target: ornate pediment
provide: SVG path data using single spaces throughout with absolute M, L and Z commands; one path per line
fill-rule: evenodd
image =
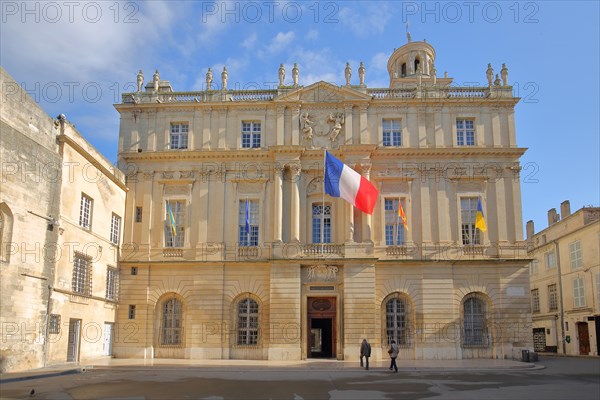
M 294 89 L 287 93 L 280 96 L 273 101 L 278 102 L 288 102 L 315 103 L 335 103 L 357 101 L 371 101 L 371 96 L 351 87 L 343 86 L 336 86 L 323 81 L 320 81 L 309 86 Z

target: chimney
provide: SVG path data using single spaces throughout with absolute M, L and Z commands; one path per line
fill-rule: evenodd
M 550 226 L 559 221 L 559 216 L 557 213 L 555 208 L 553 208 L 548 211 L 548 226 Z
M 561 203 L 561 214 L 563 219 L 567 217 L 571 214 L 570 207 L 570 201 L 568 200 L 566 200 Z
M 526 224 L 526 232 L 527 240 L 531 240 L 534 235 L 535 231 L 534 230 L 534 224 L 533 220 L 529 220 Z

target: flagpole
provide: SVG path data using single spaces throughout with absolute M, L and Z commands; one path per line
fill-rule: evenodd
M 395 242 L 396 245 L 399 245 L 398 241 L 399 223 L 399 219 L 400 201 L 400 197 L 398 200 L 398 205 L 396 211 L 396 215 L 397 219 L 395 237 L 393 243 Z
M 325 204 L 325 185 L 326 163 L 326 150 L 324 150 L 324 164 L 323 175 L 322 196 L 322 212 L 321 233 L 321 254 L 325 253 L 324 252 L 324 226 Z

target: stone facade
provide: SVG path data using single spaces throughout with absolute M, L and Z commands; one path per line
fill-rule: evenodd
M 560 215 L 554 208 L 548 211 L 548 227 L 539 232 L 535 233 L 532 220 L 527 222 L 527 242 L 529 255 L 534 259 L 530 265 L 531 294 L 534 346 L 538 352 L 555 352 L 571 355 L 600 355 L 600 255 L 598 245 L 600 237 L 600 207 L 585 207 L 571 214 L 569 200 L 561 204 Z
M 525 150 L 516 145 L 514 110 L 517 100 L 506 80 L 483 87 L 452 87 L 452 78 L 435 76 L 435 51 L 427 42 L 411 42 L 394 51 L 388 64 L 390 88 L 368 89 L 368 71 L 358 67 L 360 84 L 352 85 L 352 71 L 347 67 L 344 87 L 322 82 L 298 86 L 299 66 L 293 65 L 292 84 L 286 85 L 284 65 L 279 67 L 279 87 L 273 90 L 176 92 L 157 73 L 145 87 L 140 70 L 137 93 L 124 94 L 122 103 L 115 106 L 121 116 L 118 163 L 127 176 L 124 242 L 120 265 L 120 293 L 117 321 L 122 332 L 114 346 L 115 357 L 296 360 L 317 357 L 357 360 L 362 337 L 370 340 L 375 359 L 387 359 L 386 347 L 392 338 L 400 343 L 402 359 L 519 358 L 522 349 L 531 349 L 528 261 L 522 236 L 519 159 Z M 366 215 L 340 199 L 322 195 L 324 148 L 377 185 L 379 198 L 373 215 Z M 477 200 L 482 203 L 488 230 L 483 232 L 474 228 Z M 398 221 L 397 212 L 399 199 L 406 214 L 408 230 Z
M 7 371 L 39 368 L 45 364 L 45 327 L 54 270 L 54 263 L 51 256 L 53 248 L 46 245 L 57 242 L 58 237 L 58 226 L 54 223 L 59 213 L 59 191 L 61 180 L 60 169 L 61 161 L 56 140 L 56 127 L 54 122 L 8 74 L 0 67 L 0 158 L 2 162 L 0 200 L 1 225 L 0 267 L 0 370 Z
M 90 145 L 62 115 L 56 119 L 50 118 L 4 70 L 0 68 L 2 80 L 2 131 L 0 147 L 2 158 L 2 187 L 0 203 L 1 251 L 1 343 L 2 371 L 16 371 L 42 367 L 47 365 L 98 357 L 111 352 L 111 329 L 114 324 L 118 287 L 118 264 L 125 200 L 124 175 Z M 84 207 L 81 199 L 84 194 L 91 202 Z M 81 218 L 84 208 L 87 216 Z

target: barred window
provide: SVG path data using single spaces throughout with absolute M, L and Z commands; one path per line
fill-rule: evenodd
M 403 298 L 394 298 L 387 301 L 386 306 L 386 326 L 387 342 L 389 345 L 393 339 L 398 345 L 409 345 L 408 314 L 408 304 Z
M 245 298 L 238 303 L 238 336 L 237 345 L 255 345 L 258 343 L 259 325 L 259 308 L 257 302 L 250 298 Z
M 540 310 L 539 289 L 532 289 L 531 292 L 532 308 L 532 312 L 536 313 L 540 312 Z
M 118 272 L 116 268 L 109 267 L 107 268 L 106 287 L 106 299 L 114 301 L 117 300 L 118 286 Z
M 463 346 L 483 346 L 487 345 L 484 335 L 486 330 L 485 321 L 485 303 L 480 299 L 476 297 L 469 297 L 464 301 L 463 308 L 464 312 L 463 331 Z
M 332 224 L 331 217 L 331 205 L 326 203 L 323 208 L 323 203 L 314 203 L 312 206 L 312 243 L 331 243 L 331 228 Z
M 81 253 L 76 252 L 74 256 L 74 263 L 72 281 L 72 292 L 85 296 L 91 296 L 92 276 L 91 266 L 92 268 L 91 258 Z
M 81 197 L 80 210 L 79 225 L 86 229 L 91 229 L 92 208 L 93 204 L 93 200 L 88 196 L 83 193 Z
M 134 305 L 129 305 L 128 312 L 128 319 L 131 319 L 129 320 L 135 319 L 136 315 L 136 306 Z
M 60 330 L 61 316 L 57 314 L 50 314 L 49 319 L 48 333 L 51 334 L 60 334 Z
M 183 323 L 182 316 L 182 304 L 177 298 L 172 298 L 164 302 L 162 309 L 162 326 L 161 345 L 177 345 L 182 343 L 182 329 Z
M 239 233 L 238 238 L 240 246 L 258 246 L 259 232 L 259 202 L 255 200 L 239 200 Z
M 141 207 L 136 207 L 135 210 L 135 221 L 136 223 L 140 223 L 142 222 L 143 212 L 143 208 Z

